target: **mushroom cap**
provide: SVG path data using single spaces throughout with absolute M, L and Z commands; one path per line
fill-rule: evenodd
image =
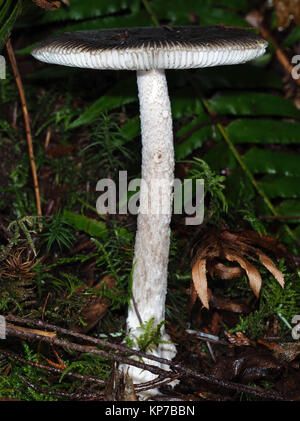
M 219 26 L 155 27 L 125 28 L 81 31 L 62 33 L 46 40 L 40 44 L 33 50 L 32 55 L 39 60 L 49 63 L 59 64 L 67 66 L 98 69 L 125 70 L 180 69 L 197 68 L 221 65 L 226 65 L 242 63 L 253 59 L 263 54 L 267 46 L 267 42 L 259 36 L 247 30 L 229 27 L 225 27 Z

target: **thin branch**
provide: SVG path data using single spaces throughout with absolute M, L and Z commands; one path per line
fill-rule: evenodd
M 34 157 L 34 153 L 32 141 L 32 136 L 29 116 L 26 101 L 25 95 L 21 78 L 16 60 L 10 39 L 6 43 L 7 52 L 12 68 L 18 89 L 21 102 L 24 120 L 29 157 L 32 175 L 35 194 L 36 205 L 37 211 L 37 215 L 42 216 L 41 203 L 39 189 L 36 167 Z
M 179 374 L 174 374 L 169 376 L 169 378 L 165 379 L 160 376 L 157 378 L 151 381 L 134 385 L 135 392 L 139 392 L 149 390 L 155 387 L 155 388 L 159 388 L 160 387 L 184 376 L 183 372 L 182 374 L 177 373 Z
M 17 361 L 30 366 L 50 372 L 57 375 L 63 375 L 67 377 L 72 377 L 83 381 L 87 383 L 96 383 L 104 387 L 107 383 L 103 380 L 97 377 L 76 373 L 69 371 L 64 374 L 64 370 L 55 367 L 49 366 L 28 360 L 18 355 L 4 349 L 0 349 L 0 354 L 4 355 Z M 159 376 L 151 381 L 146 382 L 134 385 L 135 390 L 140 391 L 144 391 L 150 389 L 154 387 L 159 387 L 166 383 L 182 377 L 183 374 L 172 374 L 166 379 L 163 377 Z
M 114 344 L 84 335 L 77 334 L 77 338 L 86 338 L 90 342 L 94 342 L 100 345 L 108 347 L 118 352 L 112 353 L 106 352 L 95 347 L 81 345 L 52 337 L 53 338 L 14 328 L 7 327 L 6 332 L 6 336 L 15 336 L 30 340 L 40 341 L 61 346 L 67 349 L 72 349 L 76 351 L 81 352 L 96 354 L 113 361 L 128 365 L 132 365 L 156 374 L 162 379 L 168 379 L 168 382 L 172 381 L 173 374 L 175 376 L 194 378 L 208 383 L 212 385 L 239 393 L 243 392 L 263 399 L 284 401 L 289 399 L 275 392 L 267 391 L 257 388 L 220 379 L 212 375 L 207 375 L 185 367 L 181 364 L 138 351 L 130 349 L 122 345 Z M 46 324 L 40 321 L 35 321 L 28 319 L 24 319 L 13 316 L 7 316 L 7 320 L 19 321 L 41 327 L 50 328 L 62 333 L 64 331 L 67 335 L 75 336 L 77 332 L 68 331 L 65 329 Z M 125 357 L 119 354 L 121 350 L 124 352 L 159 362 L 163 365 L 169 366 L 173 373 L 168 370 L 162 369 L 154 365 L 143 363 L 134 359 Z M 148 386 L 149 384 L 139 386 Z
M 99 349 L 95 347 L 84 345 L 82 345 L 53 337 L 50 337 L 38 334 L 28 331 L 21 330 L 16 327 L 6 326 L 6 335 L 18 337 L 24 339 L 44 342 L 50 344 L 50 345 L 54 344 L 62 347 L 66 349 L 71 349 L 83 353 L 89 353 L 93 354 L 98 355 L 109 360 L 116 361 L 123 364 L 132 365 L 142 369 L 143 370 L 148 370 L 154 374 L 161 375 L 167 377 L 170 373 L 166 370 L 161 369 L 156 366 L 142 363 L 133 359 L 128 358 L 116 353 L 113 354 Z
M 113 350 L 120 353 L 134 354 L 135 355 L 142 358 L 146 358 L 160 363 L 167 364 L 169 361 L 156 356 L 128 348 L 125 345 L 112 343 L 102 339 L 96 338 L 83 334 L 70 330 L 64 328 L 37 320 L 28 319 L 10 315 L 4 317 L 7 321 L 19 323 L 28 324 L 42 329 L 46 329 L 58 332 L 64 335 L 71 336 L 78 339 L 92 343 L 98 346 L 100 345 L 104 348 Z

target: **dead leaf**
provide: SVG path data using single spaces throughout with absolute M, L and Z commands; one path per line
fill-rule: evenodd
M 260 251 L 257 252 L 260 262 L 272 273 L 275 278 L 281 286 L 283 289 L 285 284 L 283 275 L 281 271 L 277 269 L 277 268 L 273 262 L 270 258 Z
M 111 303 L 109 298 L 105 297 L 100 298 L 96 295 L 91 295 L 85 298 L 86 304 L 82 312 L 81 316 L 83 320 L 86 324 L 86 326 L 76 325 L 73 329 L 78 332 L 86 333 L 89 331 L 99 322 L 106 312 Z M 96 290 L 100 290 L 105 282 L 107 289 L 113 289 L 115 284 L 115 279 L 111 276 L 106 276 L 92 289 Z M 85 288 L 85 286 L 82 287 Z
M 209 274 L 210 272 L 211 277 L 217 277 L 224 280 L 228 280 L 233 279 L 237 277 L 239 277 L 243 275 L 243 271 L 240 267 L 236 266 L 225 266 L 225 265 L 221 263 L 217 263 L 209 269 Z
M 192 269 L 192 277 L 195 289 L 204 307 L 208 309 L 209 308 L 208 295 L 207 285 L 206 268 L 206 259 L 200 259 L 200 260 L 196 262 Z
M 196 292 L 204 307 L 209 309 L 209 298 L 206 271 L 207 269 L 211 277 L 217 277 L 224 280 L 231 279 L 241 276 L 245 272 L 249 280 L 250 286 L 256 297 L 259 297 L 262 284 L 262 279 L 258 269 L 247 259 L 258 260 L 272 274 L 280 285 L 284 288 L 284 277 L 282 272 L 277 268 L 273 262 L 261 249 L 264 249 L 278 257 L 285 257 L 288 261 L 289 257 L 284 246 L 271 236 L 261 236 L 254 231 L 246 231 L 234 233 L 224 229 L 220 230 L 210 228 L 202 235 L 201 244 L 198 248 L 192 260 L 192 282 L 190 303 L 194 304 L 196 300 Z M 240 266 L 226 266 L 223 261 L 236 262 Z
M 194 286 L 193 280 L 192 279 L 190 286 L 189 301 L 187 307 L 188 307 L 188 311 L 191 312 L 194 305 L 198 297 L 197 291 L 196 290 Z
M 227 252 L 225 252 L 225 258 L 232 262 L 235 261 L 239 263 L 240 265 L 246 272 L 249 280 L 250 286 L 254 293 L 256 297 L 259 297 L 260 289 L 261 289 L 262 279 L 258 270 L 245 259 L 244 259 L 236 254 L 231 254 Z

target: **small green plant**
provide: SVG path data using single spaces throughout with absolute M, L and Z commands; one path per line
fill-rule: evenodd
M 102 269 L 102 274 L 112 276 L 115 281 L 115 286 L 114 290 L 107 289 L 102 292 L 111 300 L 111 309 L 113 310 L 127 304 L 130 296 L 130 282 L 132 270 L 133 250 L 132 244 L 133 242 L 133 234 L 125 229 L 115 224 L 113 228 L 110 232 L 109 240 L 102 243 L 94 237 L 92 241 L 96 244 L 98 251 L 96 260 L 98 268 Z
M 221 175 L 216 174 L 205 161 L 199 158 L 195 158 L 191 161 L 186 161 L 193 165 L 189 173 L 189 177 L 192 179 L 204 179 L 204 195 L 209 196 L 210 200 L 209 207 L 207 214 L 207 218 L 211 219 L 213 216 L 219 219 L 221 212 L 227 212 L 228 208 L 227 200 L 223 192 L 225 188 L 224 181 L 225 183 L 225 177 Z
M 37 225 L 40 220 L 40 217 L 34 216 L 28 216 L 12 221 L 9 225 L 7 229 L 8 231 L 12 231 L 13 234 L 6 246 L 0 245 L 0 261 L 5 259 L 9 254 L 12 248 L 20 244 L 20 243 L 24 243 L 24 238 L 22 234 L 25 236 L 25 241 L 27 241 L 36 257 L 36 253 L 35 247 L 32 238 L 32 234 L 36 234 L 37 230 Z
M 93 354 L 83 353 L 77 360 L 70 363 L 66 362 L 67 367 L 62 374 L 59 380 L 59 383 L 63 383 L 62 382 L 68 372 L 76 372 L 85 375 L 89 375 L 101 378 L 101 379 L 106 380 L 108 379 L 111 372 L 111 365 L 110 361 L 106 359 L 101 356 Z
M 159 344 L 164 343 L 169 343 L 171 342 L 161 340 L 161 334 L 160 330 L 165 323 L 165 320 L 155 326 L 154 323 L 155 321 L 153 317 L 146 322 L 141 324 L 139 328 L 142 332 L 139 336 L 134 335 L 130 336 L 130 335 L 126 337 L 126 343 L 128 347 L 133 348 L 137 344 L 139 350 L 144 352 L 153 350 L 153 349 L 157 348 Z
M 9 71 L 6 72 L 6 77 L 5 79 L 1 79 L 0 90 L 0 96 L 1 104 L 13 103 L 13 101 L 16 101 L 18 96 L 17 90 L 14 84 L 14 79 L 12 73 Z M 10 125 L 5 121 L 7 120 L 1 120 L 3 123 L 6 122 L 7 126 L 6 125 L 2 127 L 2 123 L 1 126 L 0 126 L 2 130 L 6 129 L 9 133 L 12 129 Z
M 267 231 L 263 223 L 257 216 L 255 212 L 254 207 L 252 202 L 247 202 L 249 203 L 245 204 L 245 208 L 239 210 L 239 213 L 243 216 L 243 220 L 249 223 L 251 227 L 261 235 L 266 235 Z
M 55 401 L 59 400 L 55 396 L 39 393 L 27 385 L 24 379 L 31 384 L 48 389 L 49 390 L 49 384 L 45 378 L 43 370 L 33 367 L 29 365 L 20 363 L 10 358 L 6 358 L 2 363 L 2 369 L 0 372 L 0 397 L 7 397 L 29 401 Z M 24 358 L 32 362 L 35 362 L 39 360 L 40 356 L 34 352 L 32 350 L 27 343 L 23 341 L 22 343 L 24 351 Z M 4 373 L 9 361 L 11 365 L 11 369 L 7 377 Z
M 90 132 L 87 135 L 89 144 L 81 151 L 80 156 L 84 159 L 85 165 L 95 168 L 105 168 L 106 172 L 114 173 L 124 166 L 124 161 L 128 162 L 132 162 L 133 158 L 133 152 L 125 145 L 126 140 L 122 135 L 120 129 L 120 116 L 112 114 L 110 115 L 102 114 L 99 119 L 100 123 L 94 124 Z
M 255 310 L 245 317 L 240 316 L 239 322 L 231 332 L 238 332 L 240 331 L 248 335 L 252 339 L 260 338 L 265 328 L 265 319 L 269 316 L 261 310 Z
M 37 106 L 36 112 L 34 116 L 33 125 L 36 129 L 35 136 L 39 136 L 47 127 L 55 127 L 55 129 L 61 131 L 64 139 L 70 136 L 67 130 L 71 120 L 79 114 L 80 110 L 73 105 L 73 99 L 70 93 L 66 93 L 62 99 L 56 85 L 55 89 L 50 89 L 37 97 L 35 101 Z
M 284 272 L 285 278 L 285 286 L 283 289 L 274 278 L 265 276 L 259 300 L 259 305 L 257 309 L 244 317 L 240 317 L 239 323 L 231 330 L 232 332 L 241 331 L 253 339 L 259 338 L 264 332 L 266 328 L 266 323 L 268 320 L 272 321 L 275 317 L 279 323 L 281 336 L 287 334 L 289 328 L 286 322 L 287 320 L 289 324 L 293 316 L 299 312 L 299 307 L 300 297 L 294 287 L 295 275 L 288 273 L 282 261 L 280 264 L 280 269 Z
M 74 236 L 72 227 L 68 223 L 62 219 L 62 214 L 59 210 L 54 217 L 48 222 L 46 221 L 44 222 L 45 232 L 41 233 L 40 237 L 44 238 L 46 243 L 46 250 L 48 254 L 52 248 L 57 246 L 61 252 L 64 247 L 70 250 L 75 240 L 75 236 Z

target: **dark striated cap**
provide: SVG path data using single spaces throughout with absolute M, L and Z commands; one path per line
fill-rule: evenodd
M 172 69 L 182 69 L 195 68 L 242 63 L 253 59 L 263 54 L 267 46 L 267 42 L 257 35 L 249 31 L 241 29 L 221 26 L 204 26 L 166 27 L 148 27 L 68 32 L 60 34 L 44 41 L 33 50 L 32 55 L 41 61 L 75 67 L 100 69 L 129 70 Z

